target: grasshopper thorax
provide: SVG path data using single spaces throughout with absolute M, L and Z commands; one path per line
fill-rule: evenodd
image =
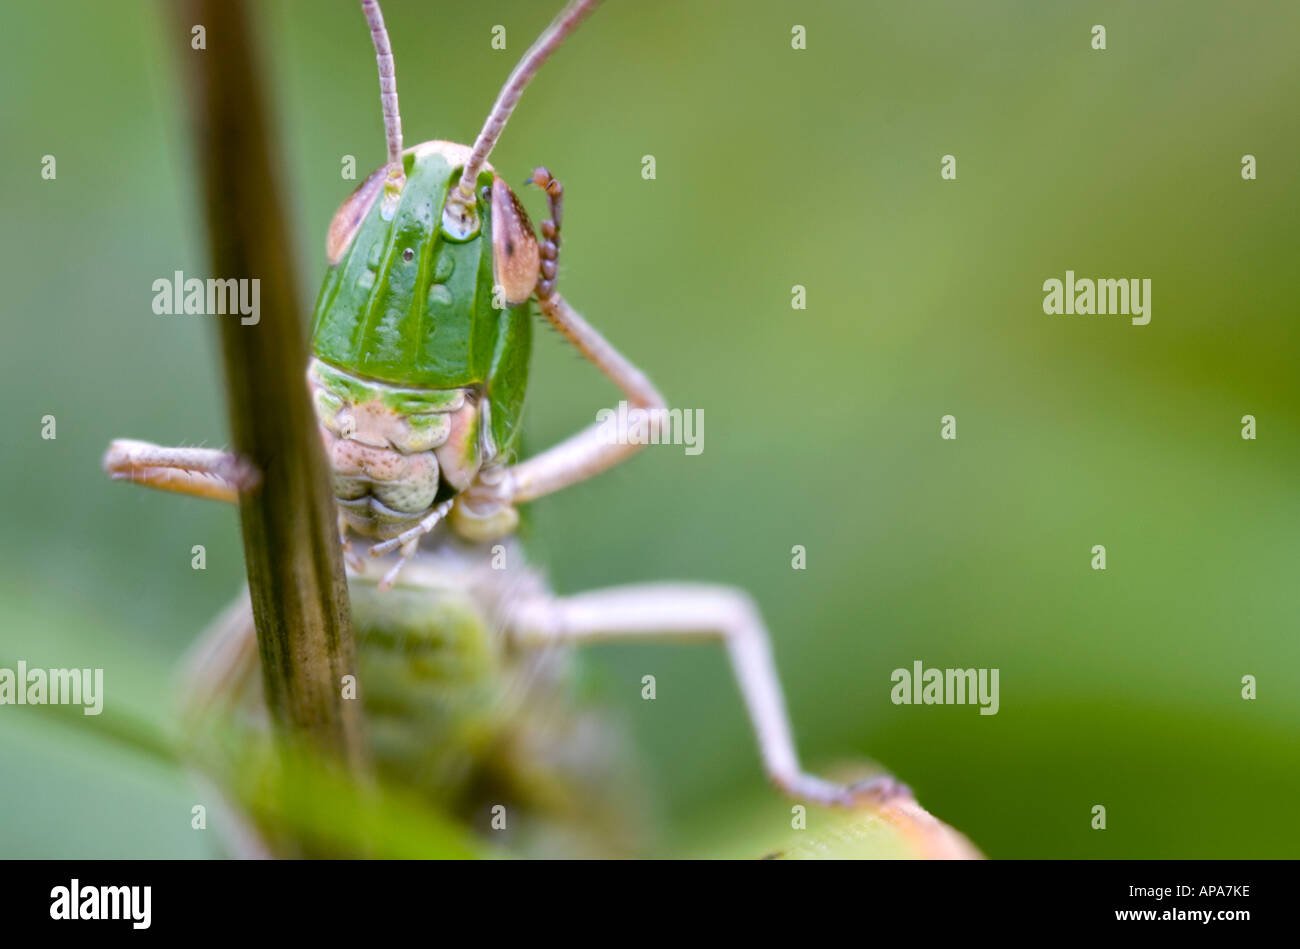
M 512 191 L 487 164 L 478 175 L 472 200 L 465 200 L 457 186 L 470 149 L 434 140 L 403 153 L 405 180 L 396 191 L 385 166 L 366 179 L 338 210 L 327 236 L 328 271 L 316 304 L 309 381 L 330 460 L 342 516 L 357 532 L 393 537 L 439 503 L 467 488 L 483 468 L 504 462 L 517 443 L 531 340 L 529 305 L 539 274 L 539 251 L 530 221 Z

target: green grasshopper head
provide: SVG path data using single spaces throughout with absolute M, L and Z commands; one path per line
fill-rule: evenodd
M 508 348 L 527 345 L 528 301 L 538 280 L 539 254 L 531 223 L 511 189 L 487 165 L 478 175 L 472 228 L 466 234 L 444 211 L 470 152 L 466 146 L 433 140 L 404 152 L 405 181 L 395 195 L 386 195 L 386 167 L 376 171 L 342 204 L 330 227 L 326 243 L 329 268 L 317 301 L 312 342 L 313 354 L 324 363 L 358 376 L 404 388 L 452 389 L 474 387 L 484 394 L 495 380 L 509 398 L 493 398 L 494 441 L 500 451 L 514 442 L 517 409 L 523 393 L 522 379 L 496 378 L 494 362 L 521 362 Z
M 341 206 L 329 229 L 326 246 L 329 267 L 315 307 L 309 381 L 335 481 L 335 494 L 344 527 L 387 539 L 370 550 L 376 556 L 400 542 L 403 558 L 448 509 L 456 531 L 479 540 L 513 528 L 518 515 L 495 495 L 486 506 L 452 501 L 478 481 L 494 485 L 517 442 L 531 345 L 530 301 L 538 290 L 542 253 L 530 222 L 515 195 L 486 160 L 529 78 L 597 0 L 573 0 L 534 44 L 506 83 L 474 147 L 434 140 L 403 151 L 392 51 L 377 0 L 361 0 L 376 50 L 389 162 L 367 178 Z

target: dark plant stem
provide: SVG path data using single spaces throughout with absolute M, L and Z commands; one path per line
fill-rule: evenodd
M 256 465 L 262 476 L 261 490 L 242 496 L 240 514 L 248 579 L 269 708 L 282 735 L 299 738 L 355 768 L 362 762 L 358 702 L 342 698 L 342 676 L 357 673 L 344 569 L 336 535 L 335 513 L 317 425 L 309 403 L 305 381 L 306 351 L 289 234 L 273 171 L 273 149 L 258 66 L 243 0 L 191 0 L 174 6 L 174 38 L 185 61 L 195 154 L 200 167 L 213 277 L 257 280 L 260 284 L 260 319 L 245 326 L 238 315 L 212 316 L 219 326 L 233 448 Z M 206 49 L 191 49 L 190 36 L 194 24 L 206 29 Z

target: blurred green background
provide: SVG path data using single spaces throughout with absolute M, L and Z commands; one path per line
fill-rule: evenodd
M 814 767 L 870 756 L 911 784 L 924 804 L 996 857 L 1293 857 L 1300 853 L 1300 658 L 1295 549 L 1300 529 L 1296 274 L 1300 6 L 1269 3 L 608 2 L 539 75 L 493 157 L 514 183 L 545 162 L 567 185 L 562 290 L 681 407 L 704 409 L 704 454 L 654 447 L 613 473 L 533 505 L 532 551 L 561 592 L 663 577 L 727 581 L 753 591 L 769 621 L 803 758 Z M 112 436 L 223 446 L 227 433 L 208 319 L 155 317 L 150 308 L 154 278 L 208 273 L 178 66 L 191 37 L 154 2 L 10 4 L 0 45 L 0 256 L 5 280 L 0 491 L 7 500 L 0 557 L 0 665 L 104 666 L 110 724 L 126 714 L 166 722 L 172 665 L 243 579 L 236 518 L 228 507 L 108 483 L 98 459 Z M 193 794 L 182 773 L 60 722 L 52 709 L 0 708 L 0 856 L 199 856 L 213 851 L 188 825 Z M 631 727 L 662 803 L 665 852 L 707 853 L 740 813 L 757 806 L 788 830 L 788 807 L 768 791 L 722 650 L 643 645 L 592 650 L 606 700 Z M 322 278 L 324 229 L 354 183 L 340 180 L 341 156 L 357 155 L 359 176 L 384 159 L 373 51 L 353 1 L 254 3 L 280 128 L 282 177 L 308 303 Z M 472 140 L 504 76 L 559 3 L 387 0 L 407 139 Z M 526 433 L 533 449 L 566 436 L 618 396 L 550 332 L 538 333 Z M 1152 278 L 1153 321 L 1043 315 L 1041 284 L 1070 268 L 1082 276 Z M 890 704 L 890 670 L 924 664 L 1000 668 L 1001 710 Z M 640 701 L 640 676 L 657 675 L 658 701 Z M 940 440 L 939 418 L 956 415 L 958 440 Z M 1089 569 L 1092 545 L 1107 546 L 1108 570 Z M 492 25 L 507 26 L 508 51 L 490 49 Z M 957 156 L 958 180 L 940 180 L 942 155 Z M 1242 701 L 1242 675 L 1258 676 L 1259 699 Z M 1091 25 L 1106 25 L 1108 50 L 1090 49 Z M 1241 180 L 1244 153 L 1257 155 L 1259 180 Z M 1090 829 L 1092 805 L 1108 807 L 1108 830 Z M 790 49 L 794 23 L 807 26 L 808 50 Z M 792 285 L 807 286 L 808 309 L 791 310 Z M 190 547 L 202 543 L 209 569 L 192 571 Z M 807 547 L 807 571 L 790 569 L 794 544 Z M 1239 437 L 1246 413 L 1258 418 L 1258 440 Z M 39 437 L 44 414 L 57 416 L 57 440 Z M 44 154 L 57 156 L 57 180 L 40 178 Z M 644 154 L 656 156 L 657 180 L 641 179 Z

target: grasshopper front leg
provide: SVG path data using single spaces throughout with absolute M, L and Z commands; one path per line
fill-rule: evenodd
M 110 445 L 103 459 L 103 468 L 113 480 L 126 480 L 154 488 L 200 497 L 231 502 L 237 501 L 239 493 L 256 489 L 262 477 L 252 464 L 231 453 L 206 448 L 165 447 L 137 440 L 115 439 Z
M 540 245 L 541 271 L 537 288 L 537 297 L 541 313 L 580 353 L 597 367 L 628 397 L 632 423 L 638 422 L 637 414 L 655 415 L 667 409 L 665 400 L 646 375 L 612 346 L 556 292 L 563 203 L 563 185 L 544 167 L 537 167 L 530 180 L 547 194 L 550 217 L 541 224 L 542 241 Z M 614 443 L 606 437 L 598 423 L 551 449 L 508 470 L 507 479 L 516 501 L 527 501 L 551 493 L 604 471 L 635 453 L 640 445 Z
M 642 445 L 610 439 L 604 423 L 595 423 L 534 457 L 508 467 L 488 466 L 460 497 L 452 511 L 452 526 L 469 539 L 485 540 L 499 533 L 492 525 L 504 524 L 510 529 L 518 517 L 505 517 L 516 503 L 531 501 L 602 473 L 636 453 Z M 644 415 L 647 425 L 655 424 L 655 417 L 666 412 L 666 402 L 647 377 L 599 334 L 557 293 L 541 301 L 542 312 L 580 352 L 606 374 L 627 396 L 629 424 L 639 425 Z
M 514 500 L 524 502 L 552 493 L 605 471 L 636 453 L 642 445 L 611 440 L 602 423 L 595 423 L 544 452 L 508 469 Z M 639 415 L 654 416 L 667 410 L 664 398 L 645 375 L 611 345 L 557 293 L 542 302 L 541 309 L 550 322 L 588 359 L 610 378 L 627 397 L 629 405 L 629 425 L 639 424 Z
M 642 446 L 610 440 L 598 422 L 537 456 L 510 467 L 489 466 L 458 501 L 452 524 L 467 537 L 489 536 L 493 524 L 513 525 L 515 518 L 501 516 L 517 503 L 530 501 L 599 474 L 634 454 Z M 547 194 L 550 217 L 541 223 L 540 270 L 536 291 L 540 313 L 587 359 L 599 369 L 628 397 L 630 423 L 639 424 L 643 415 L 649 425 L 657 414 L 666 411 L 666 401 L 646 375 L 607 341 L 556 291 L 564 186 L 544 167 L 537 167 L 528 182 L 537 185 Z
M 214 449 L 162 446 L 133 439 L 114 439 L 103 457 L 103 468 L 110 478 L 191 496 L 236 503 L 240 494 L 255 490 L 261 482 L 261 474 L 251 462 L 235 454 Z M 341 514 L 338 523 L 339 534 L 345 556 L 355 571 L 362 571 L 363 565 L 352 550 Z
M 840 785 L 806 773 L 800 768 L 768 635 L 756 606 L 745 592 L 725 586 L 673 583 L 617 587 L 568 597 L 536 597 L 514 607 L 507 625 L 512 644 L 525 648 L 538 648 L 562 642 L 578 644 L 614 640 L 641 639 L 676 641 L 720 640 L 726 647 L 756 738 L 765 771 L 776 786 L 791 798 L 833 806 L 847 806 L 911 795 L 909 789 L 891 777 L 882 775 L 853 785 Z

